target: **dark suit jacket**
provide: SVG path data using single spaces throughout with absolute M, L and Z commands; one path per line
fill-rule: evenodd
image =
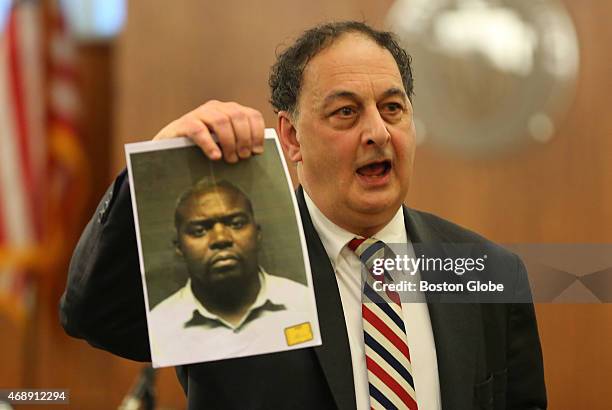
M 189 409 L 355 409 L 355 398 L 351 360 L 344 317 L 335 275 L 325 250 L 311 222 L 302 191 L 298 190 L 297 195 L 307 242 L 323 342 L 322 346 L 264 355 L 177 367 L 176 372 L 187 396 Z M 542 359 L 533 306 L 529 304 L 428 304 L 436 348 L 443 409 L 533 409 L 546 407 Z M 150 361 L 145 309 L 129 190 L 124 171 L 109 190 L 82 236 L 72 258 L 66 290 L 61 300 L 60 322 L 71 336 L 85 339 L 92 345 L 131 360 Z M 478 242 L 492 253 L 501 254 L 510 266 L 519 273 L 524 273 L 524 267 L 517 257 L 475 234 L 432 215 L 405 208 L 405 225 L 412 242 Z

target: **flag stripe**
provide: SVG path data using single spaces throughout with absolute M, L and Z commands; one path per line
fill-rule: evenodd
M 31 227 L 26 205 L 26 199 L 23 192 L 23 168 L 20 164 L 20 155 L 15 136 L 17 132 L 15 105 L 12 101 L 11 75 L 9 71 L 9 65 L 7 61 L 10 57 L 10 39 L 7 31 L 0 39 L 0 60 L 0 104 L 3 108 L 0 111 L 0 196 L 2 200 L 0 204 L 0 211 L 3 215 L 3 244 L 15 246 L 25 246 L 30 240 Z
M 11 135 L 10 125 L 10 116 L 9 112 L 12 106 L 9 102 L 6 87 L 8 83 L 8 79 L 5 70 L 6 65 L 4 63 L 7 54 L 6 50 L 7 34 L 0 35 L 0 106 L 3 109 L 0 109 L 0 145 L 3 149 L 0 149 L 0 198 L 3 198 L 0 201 L 0 247 L 4 244 L 6 239 L 4 218 L 6 213 L 5 207 L 7 195 L 4 190 L 4 178 L 7 173 L 8 160 L 4 157 L 8 154 L 8 148 L 5 143 L 4 139 Z M 0 274 L 5 275 L 1 271 Z M 2 288 L 0 283 L 0 289 Z
M 9 15 L 5 29 L 0 35 L 0 109 L 0 244 L 4 264 L 6 257 L 11 265 L 5 264 L 0 279 L 0 306 L 18 325 L 24 325 L 33 303 L 34 289 L 31 275 L 35 257 L 14 258 L 18 255 L 30 254 L 35 255 L 34 249 L 38 245 L 34 221 L 41 213 L 37 211 L 45 205 L 39 191 L 46 166 L 46 159 L 40 143 L 44 136 L 44 91 L 42 77 L 44 65 L 40 61 L 40 41 L 38 27 L 40 23 L 40 2 L 14 2 Z
M 44 77 L 45 65 L 42 50 L 42 35 L 40 6 L 35 2 L 26 2 L 19 7 L 18 12 L 20 19 L 20 24 L 18 24 L 20 57 L 22 76 L 22 87 L 26 121 L 28 127 L 27 132 L 28 150 L 23 154 L 28 156 L 32 175 L 30 191 L 30 198 L 33 198 L 33 212 L 29 215 L 32 222 L 32 235 L 36 238 L 40 238 L 42 231 L 42 224 L 44 201 L 45 194 L 43 181 L 46 171 L 45 98 L 41 98 L 41 90 L 45 90 Z
M 24 86 L 22 74 L 21 48 L 18 24 L 18 18 L 21 11 L 18 7 L 15 12 L 11 13 L 7 30 L 9 42 L 8 43 L 9 54 L 8 58 L 9 66 L 9 85 L 14 109 L 16 137 L 18 144 L 18 156 L 25 190 L 24 194 L 26 197 L 25 203 L 30 217 L 36 213 L 34 208 L 36 202 L 33 196 L 33 165 L 30 160 L 28 141 L 28 127 L 24 94 Z
M 5 179 L 10 177 L 11 166 L 9 163 L 11 152 L 10 140 L 9 136 L 13 134 L 11 123 L 12 125 L 11 114 L 12 104 L 10 104 L 10 99 L 7 93 L 8 78 L 5 70 L 6 66 L 3 62 L 7 60 L 7 34 L 0 35 L 0 108 L 0 139 L 0 169 L 0 199 L 0 230 L 0 246 L 5 244 L 6 240 L 6 226 L 4 221 L 5 217 L 8 213 L 5 208 L 8 203 L 9 193 L 6 189 Z M 0 283 L 0 289 L 3 287 Z

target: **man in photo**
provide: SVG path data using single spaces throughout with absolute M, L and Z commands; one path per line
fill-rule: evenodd
M 174 241 L 176 252 L 185 264 L 190 277 L 185 285 L 153 308 L 149 315 L 154 360 L 162 365 L 168 363 L 176 364 L 247 355 L 258 349 L 279 350 L 288 347 L 283 328 L 308 322 L 308 288 L 298 282 L 268 273 L 259 265 L 258 254 L 262 228 L 256 222 L 251 201 L 239 188 L 227 181 L 204 178 L 181 194 L 177 200 L 174 219 L 176 234 Z M 208 344 L 214 349 L 202 349 Z

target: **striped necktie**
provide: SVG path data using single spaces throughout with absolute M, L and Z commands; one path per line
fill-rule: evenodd
M 393 280 L 386 269 L 382 275 L 374 275 L 372 271 L 375 259 L 395 258 L 394 254 L 383 242 L 373 238 L 355 238 L 349 242 L 348 247 L 356 254 L 367 269 L 364 282 L 364 294 L 362 304 L 362 311 L 365 347 L 370 397 L 370 405 L 372 409 L 399 409 L 418 410 L 409 351 L 399 295 L 393 291 L 378 292 L 374 290 L 373 281 L 379 281 L 392 284 Z

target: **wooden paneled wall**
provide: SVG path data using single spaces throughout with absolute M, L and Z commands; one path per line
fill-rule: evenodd
M 88 85 L 91 95 L 101 97 L 89 105 L 90 125 L 97 124 L 98 132 L 88 140 L 95 167 L 100 172 L 95 189 L 99 195 L 124 164 L 123 143 L 150 139 L 162 126 L 209 99 L 235 100 L 263 111 L 268 126 L 275 127 L 275 118 L 268 103 L 267 76 L 277 45 L 289 43 L 296 34 L 316 22 L 332 19 L 361 19 L 381 27 L 392 0 L 373 2 L 366 0 L 313 1 L 309 2 L 271 0 L 264 4 L 234 0 L 219 2 L 192 0 L 173 2 L 154 0 L 146 2 L 129 2 L 128 24 L 112 55 L 109 50 L 87 61 L 93 82 Z M 500 242 L 570 243 L 577 242 L 612 242 L 612 118 L 606 113 L 609 108 L 612 29 L 612 3 L 595 0 L 565 0 L 576 24 L 581 46 L 581 66 L 577 94 L 567 117 L 550 143 L 532 147 L 513 155 L 486 160 L 465 160 L 422 146 L 417 151 L 416 168 L 408 201 L 411 206 L 438 214 Z M 35 344 L 23 345 L 24 339 L 7 339 L 1 362 L 10 371 L 0 374 L 0 382 L 21 383 L 26 380 L 30 387 L 70 387 L 74 408 L 101 409 L 115 408 L 139 371 L 140 365 L 114 357 L 63 335 L 57 324 L 53 298 L 57 296 L 57 289 L 38 314 Z M 612 305 L 539 305 L 537 310 L 545 360 L 547 385 L 551 409 L 609 409 L 607 388 L 612 367 Z M 172 370 L 161 371 L 159 385 L 160 408 L 184 408 L 184 399 Z M 103 61 L 113 66 L 107 74 Z M 23 368 L 25 362 L 36 369 Z M 0 328 L 7 328 L 0 320 Z

